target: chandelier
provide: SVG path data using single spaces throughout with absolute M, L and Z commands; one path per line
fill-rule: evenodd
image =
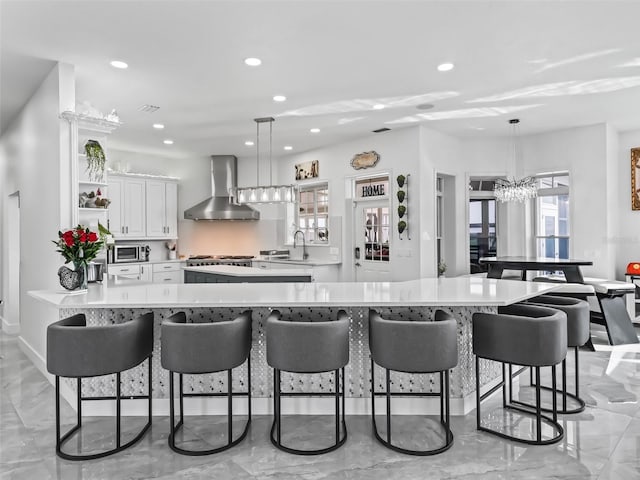
M 496 179 L 495 183 L 494 192 L 495 198 L 501 202 L 524 202 L 529 199 L 537 196 L 537 180 L 533 177 L 528 176 L 518 180 L 514 177 L 512 180 L 504 179 Z M 519 119 L 512 119 L 508 121 L 513 127 L 513 155 L 516 165 L 519 155 L 519 141 L 518 129 Z
M 512 180 L 500 179 L 495 180 L 494 194 L 496 199 L 501 202 L 524 202 L 528 199 L 537 196 L 537 183 L 535 178 L 531 177 L 526 177 L 519 180 L 513 178 Z
M 239 204 L 298 203 L 298 190 L 296 185 L 272 185 L 272 125 L 275 120 L 272 116 L 253 119 L 256 123 L 256 166 L 257 170 L 256 177 L 258 186 L 240 187 L 232 188 L 230 193 L 233 203 Z M 260 125 L 268 122 L 269 126 L 269 185 L 260 185 Z

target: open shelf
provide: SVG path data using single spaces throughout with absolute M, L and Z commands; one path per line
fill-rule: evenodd
M 85 180 L 81 180 L 77 183 L 79 183 L 79 185 L 90 185 L 103 187 L 107 187 L 108 185 L 108 183 L 104 182 L 100 182 Z
M 108 208 L 86 208 L 82 207 L 78 209 L 81 212 L 107 212 L 108 210 Z

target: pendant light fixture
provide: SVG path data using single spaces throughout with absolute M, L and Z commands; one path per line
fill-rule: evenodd
M 272 125 L 275 120 L 272 116 L 253 119 L 256 123 L 256 174 L 257 186 L 243 187 L 236 187 L 231 190 L 231 196 L 235 204 L 241 204 L 298 203 L 298 190 L 296 185 L 272 185 Z M 260 130 L 261 124 L 269 123 L 269 185 L 260 185 Z
M 513 177 L 512 180 L 504 179 L 496 179 L 495 183 L 494 192 L 495 198 L 502 203 L 507 202 L 524 202 L 529 199 L 537 196 L 537 183 L 535 178 L 529 176 L 518 180 Z M 518 126 L 520 119 L 512 119 L 508 121 L 512 125 L 513 135 L 513 158 L 516 165 L 519 158 L 520 151 Z

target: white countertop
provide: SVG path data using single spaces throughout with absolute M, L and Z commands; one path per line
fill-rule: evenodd
M 307 265 L 311 267 L 315 266 L 338 265 L 342 263 L 340 260 L 318 260 L 286 259 L 263 259 L 257 258 L 252 260 L 255 262 L 264 262 L 276 264 L 288 264 L 303 265 Z
M 209 265 L 205 266 L 191 266 L 183 267 L 184 270 L 198 272 L 231 276 L 254 277 L 264 277 L 309 276 L 313 275 L 311 269 L 307 270 L 299 269 L 266 269 L 250 267 L 226 265 Z
M 558 286 L 550 283 L 463 277 L 449 278 L 430 278 L 399 282 L 273 283 L 161 284 L 148 284 L 119 286 L 107 284 L 90 284 L 87 294 L 67 295 L 58 291 L 28 291 L 29 295 L 60 308 L 157 308 L 180 307 L 265 307 L 288 306 L 310 307 L 314 306 L 335 307 L 345 306 L 498 306 L 511 304 L 544 293 L 553 291 Z

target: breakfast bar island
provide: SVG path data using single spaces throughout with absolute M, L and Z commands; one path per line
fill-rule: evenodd
M 160 367 L 160 323 L 175 312 L 185 311 L 188 321 L 203 322 L 234 318 L 247 309 L 253 312 L 253 343 L 251 358 L 253 408 L 255 413 L 270 413 L 273 377 L 266 361 L 265 319 L 275 308 L 288 316 L 303 312 L 306 317 L 336 318 L 338 310 L 344 309 L 350 317 L 350 361 L 346 368 L 346 406 L 348 414 L 364 414 L 370 412 L 370 367 L 368 341 L 368 313 L 371 308 L 391 317 L 433 320 L 436 309 L 448 312 L 456 318 L 459 359 L 458 366 L 451 371 L 451 414 L 465 414 L 475 407 L 475 381 L 472 345 L 472 315 L 476 312 L 496 312 L 497 308 L 553 291 L 557 287 L 552 284 L 469 277 L 429 278 L 398 282 L 272 283 L 223 283 L 161 284 L 91 285 L 86 294 L 66 295 L 58 291 L 30 291 L 30 295 L 57 308 L 61 319 L 81 312 L 86 315 L 88 325 L 102 325 L 127 321 L 152 311 L 155 319 L 154 334 L 155 338 L 152 371 L 154 414 L 167 414 L 169 393 L 168 372 Z M 333 389 L 332 373 L 294 376 L 283 373 L 283 392 L 325 392 Z M 394 372 L 392 378 L 393 392 L 438 392 L 437 375 L 410 375 Z M 226 374 L 184 375 L 184 393 L 226 392 Z M 146 366 L 142 365 L 122 375 L 122 392 L 124 397 L 135 397 L 144 394 L 148 380 Z M 331 399 L 301 396 L 287 399 L 287 411 L 311 413 L 332 412 Z M 408 413 L 430 413 L 438 410 L 437 399 L 416 399 L 408 396 L 397 399 L 400 411 Z M 113 379 L 106 376 L 87 379 L 83 385 L 83 397 L 102 397 L 113 394 Z M 185 407 L 191 413 L 223 411 L 224 399 L 191 398 Z M 494 385 L 500 376 L 500 365 L 482 361 L 481 366 L 481 384 L 483 390 Z M 234 389 L 246 389 L 246 370 L 243 365 L 234 371 Z M 110 402 L 88 402 L 87 414 L 112 414 L 105 410 Z M 144 401 L 132 399 L 125 402 L 124 413 L 136 414 Z M 68 381 L 63 392 L 73 406 L 75 382 Z M 376 384 L 378 391 L 383 383 L 383 374 L 377 373 Z

